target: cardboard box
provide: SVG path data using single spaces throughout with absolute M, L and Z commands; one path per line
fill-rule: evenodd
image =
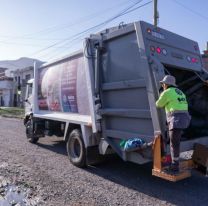
M 193 161 L 197 164 L 201 165 L 205 167 L 208 167 L 208 147 L 204 145 L 198 144 L 196 144 L 195 147 L 193 155 Z

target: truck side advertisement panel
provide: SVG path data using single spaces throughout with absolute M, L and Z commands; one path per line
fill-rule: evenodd
M 90 113 L 88 97 L 87 91 L 86 78 L 84 67 L 83 57 L 79 57 L 59 64 L 39 69 L 38 76 L 39 76 L 38 89 L 38 100 L 39 110 L 49 111 L 66 112 L 77 113 L 85 115 L 89 115 Z

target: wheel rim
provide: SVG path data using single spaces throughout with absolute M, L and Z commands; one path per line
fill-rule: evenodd
M 74 142 L 74 152 L 75 156 L 79 157 L 81 152 L 81 148 L 78 140 L 76 139 Z
M 72 157 L 76 159 L 80 158 L 81 154 L 81 144 L 79 140 L 75 138 L 73 139 L 72 140 L 70 146 L 70 152 Z

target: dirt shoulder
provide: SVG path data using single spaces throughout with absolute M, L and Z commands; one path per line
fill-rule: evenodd
M 24 110 L 23 108 L 11 107 L 0 107 L 0 116 L 5 117 L 14 118 L 18 118 L 22 119 L 24 116 Z

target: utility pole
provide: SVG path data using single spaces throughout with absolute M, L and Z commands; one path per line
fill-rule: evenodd
M 157 27 L 159 16 L 157 8 L 157 5 L 158 1 L 156 0 L 154 0 L 154 26 Z

